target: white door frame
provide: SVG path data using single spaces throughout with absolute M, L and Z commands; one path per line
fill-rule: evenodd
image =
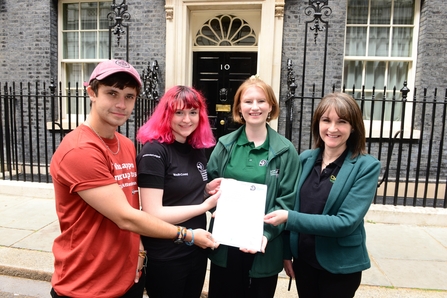
M 271 85 L 278 99 L 280 87 L 283 30 L 284 0 L 226 1 L 207 0 L 203 1 L 191 0 L 166 0 L 165 11 L 166 9 L 166 58 L 165 85 L 166 89 L 178 84 L 187 85 L 192 85 L 192 62 L 193 42 L 196 32 L 196 25 L 192 20 L 194 13 L 199 14 L 207 11 L 211 13 L 232 14 L 244 16 L 244 12 L 250 12 L 257 11 L 261 19 L 252 26 L 259 27 L 258 52 L 258 75 L 267 83 Z M 271 121 L 271 126 L 276 129 L 277 125 L 277 121 Z M 238 51 L 238 48 L 226 49 L 229 51 Z

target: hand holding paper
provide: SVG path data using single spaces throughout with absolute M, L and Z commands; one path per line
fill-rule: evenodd
M 243 248 L 248 250 L 261 251 L 263 238 L 263 231 L 265 206 L 267 189 L 267 185 L 239 181 L 230 179 L 223 179 L 220 186 L 221 195 L 217 203 L 217 214 L 215 218 L 213 230 L 213 238 L 221 244 Z

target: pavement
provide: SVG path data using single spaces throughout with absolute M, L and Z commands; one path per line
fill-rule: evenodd
M 362 283 L 355 297 L 366 298 L 374 297 L 401 298 L 447 297 L 447 209 L 377 205 L 373 204 L 365 219 L 365 225 L 367 233 L 367 245 L 371 260 L 371 268 L 363 272 Z M 52 184 L 12 181 L 0 181 L 0 275 L 17 277 L 47 282 L 48 288 L 53 270 L 53 256 L 51 252 L 53 240 L 60 233 L 55 208 L 53 188 Z M 296 289 L 293 282 L 291 291 L 287 291 L 289 280 L 285 273 L 280 273 L 275 297 L 297 297 Z M 207 279 L 204 286 L 204 292 L 207 292 Z

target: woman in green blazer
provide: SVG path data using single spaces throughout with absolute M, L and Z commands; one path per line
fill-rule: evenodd
M 298 153 L 291 142 L 269 127 L 268 122 L 279 117 L 279 107 L 272 87 L 259 78 L 252 76 L 242 83 L 236 92 L 233 105 L 233 120 L 244 125 L 237 130 L 220 138 L 213 151 L 207 166 L 208 178 L 212 179 L 220 177 L 267 185 L 267 193 L 265 207 L 266 214 L 275 210 L 292 210 L 296 195 L 296 181 L 300 170 Z M 260 252 L 221 244 L 208 255 L 211 261 L 208 298 L 274 298 L 279 273 L 283 268 L 283 253 L 284 249 L 282 233 L 284 229 L 284 225 L 273 226 L 265 223 Z M 214 220 L 209 223 L 212 232 Z M 216 216 L 219 217 L 219 209 L 217 205 Z M 236 219 L 243 225 L 244 219 Z
M 364 226 L 364 218 L 375 195 L 380 169 L 380 162 L 365 152 L 365 131 L 361 111 L 355 100 L 345 93 L 331 93 L 322 99 L 315 111 L 312 123 L 312 133 L 315 149 L 303 152 L 300 156 L 302 171 L 297 183 L 298 188 L 294 211 L 277 210 L 265 216 L 265 222 L 275 226 L 286 222 L 285 230 L 290 231 L 290 246 L 289 258 L 284 261 L 285 271 L 291 278 L 295 278 L 298 292 L 300 298 L 315 297 L 338 297 L 342 298 L 353 297 L 360 284 L 362 271 L 371 266 L 366 247 L 366 238 Z

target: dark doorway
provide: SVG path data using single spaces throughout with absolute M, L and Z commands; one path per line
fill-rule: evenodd
M 233 131 L 241 125 L 232 122 L 232 106 L 235 93 L 242 82 L 252 75 L 257 73 L 257 52 L 194 52 L 193 69 L 193 86 L 197 89 L 201 91 L 207 100 L 208 110 L 210 120 L 214 135 L 217 139 L 221 136 Z

